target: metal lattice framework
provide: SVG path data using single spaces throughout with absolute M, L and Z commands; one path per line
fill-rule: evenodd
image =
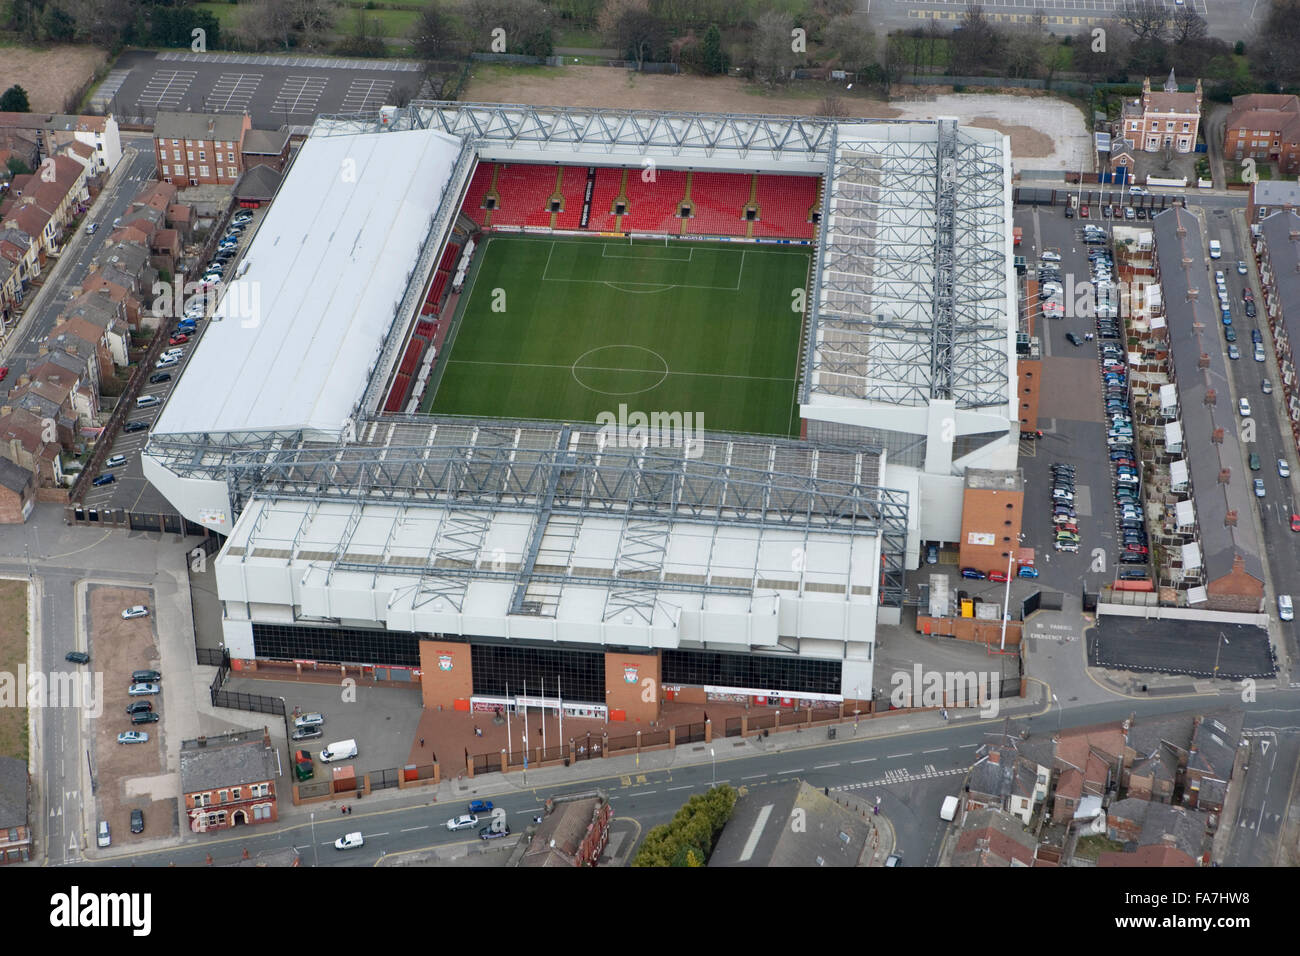
M 912 126 L 895 135 L 873 134 L 857 125 L 838 128 L 827 188 L 825 227 L 820 241 L 804 381 L 804 402 L 815 392 L 900 405 L 923 405 L 934 399 L 954 399 L 960 409 L 1005 405 L 1009 380 L 1007 337 L 1009 313 L 1005 172 L 1008 159 L 999 143 L 958 130 L 953 122 L 932 124 L 924 137 Z
M 883 556 L 880 603 L 897 606 L 902 596 L 908 501 L 906 493 L 879 487 L 879 450 L 817 447 L 793 440 L 710 434 L 701 441 L 699 457 L 687 457 L 680 447 L 615 448 L 607 445 L 596 427 L 442 417 L 407 423 L 376 419 L 365 422 L 355 443 L 328 446 L 274 442 L 228 451 L 219 462 L 182 436 L 154 436 L 149 452 L 190 477 L 224 478 L 236 516 L 256 497 L 350 503 L 353 510 L 329 570 L 418 574 L 417 601 L 444 599 L 458 608 L 470 580 L 509 578 L 515 586 L 512 613 L 545 613 L 555 606 L 559 588 L 585 580 L 566 566 L 576 523 L 586 517 L 613 517 L 623 524 L 612 575 L 587 581 L 611 590 L 605 615 L 652 614 L 659 593 L 676 590 L 750 595 L 754 587 L 728 582 L 671 580 L 663 571 L 672 528 L 686 524 L 790 529 L 808 534 L 881 535 Z M 395 504 L 405 509 L 438 508 L 447 514 L 424 562 L 403 566 L 349 554 L 348 546 L 366 505 Z M 524 560 L 503 568 L 482 560 L 482 547 L 492 516 L 504 510 L 532 514 L 532 529 Z

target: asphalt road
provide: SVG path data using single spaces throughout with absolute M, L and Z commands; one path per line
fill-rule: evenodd
M 514 831 L 522 831 L 548 797 L 602 788 L 609 794 L 619 820 L 636 822 L 641 836 L 652 826 L 668 821 L 691 794 L 705 791 L 715 782 L 750 788 L 801 778 L 813 786 L 853 792 L 869 802 L 880 795 L 882 811 L 897 833 L 896 849 L 912 867 L 936 863 L 947 826 L 937 816 L 943 796 L 955 793 L 980 744 L 1002 731 L 1003 721 L 969 721 L 922 730 L 901 731 L 884 738 L 825 740 L 824 734 L 810 733 L 808 743 L 799 749 L 730 758 L 725 751 L 734 741 L 715 740 L 717 759 L 671 769 L 600 776 L 598 763 L 589 765 L 593 775 L 547 790 L 528 789 L 520 775 L 512 775 L 513 793 L 489 795 Z M 390 800 L 349 801 L 355 812 L 345 818 L 329 803 L 308 816 L 298 811 L 275 827 L 251 827 L 160 849 L 114 857 L 97 865 L 130 866 L 199 865 L 211 854 L 215 860 L 235 860 L 245 848 L 252 855 L 295 847 L 306 865 L 372 866 L 384 855 L 478 843 L 476 831 L 447 831 L 446 820 L 465 811 L 462 801 L 434 803 L 423 793 L 417 805 L 394 806 Z M 1060 726 L 1082 726 L 1123 718 L 1226 705 L 1231 697 L 1149 700 L 1122 699 L 1010 721 L 1011 732 L 1052 733 Z M 1275 753 L 1272 765 L 1252 763 L 1240 820 L 1264 817 L 1274 829 L 1285 813 L 1296 750 L 1292 731 L 1288 730 L 1288 747 Z M 1267 729 L 1281 720 L 1294 725 L 1297 709 L 1294 694 L 1268 691 L 1246 709 L 1248 730 Z M 1268 841 L 1269 830 L 1243 825 L 1244 832 L 1231 847 L 1241 865 L 1270 865 L 1277 846 Z M 366 845 L 344 852 L 334 850 L 333 841 L 346 832 L 362 831 Z

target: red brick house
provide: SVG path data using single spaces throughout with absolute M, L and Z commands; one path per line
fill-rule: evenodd
M 214 184 L 234 185 L 244 169 L 243 150 L 245 138 L 252 127 L 249 114 L 209 114 L 163 111 L 158 113 L 155 122 L 154 137 L 157 177 L 162 182 L 185 186 Z
M 1294 175 L 1300 171 L 1300 97 L 1287 94 L 1249 94 L 1233 98 L 1231 111 L 1224 124 L 1224 155 L 1237 161 L 1248 157 L 1268 162 L 1276 162 L 1284 175 Z
M 36 485 L 34 473 L 6 459 L 0 458 L 0 524 L 20 524 L 25 522 L 35 504 L 36 498 Z M 4 832 L 4 825 L 0 820 L 0 837 Z M 4 862 L 4 852 L 0 849 L 0 862 Z
M 275 822 L 278 818 L 276 782 L 281 773 L 276 751 L 271 742 L 268 728 L 259 731 L 251 731 L 214 737 L 204 737 L 182 742 L 180 775 L 186 815 L 192 832 L 200 833 L 252 824 Z
M 1162 91 L 1153 93 L 1149 77 L 1145 78 L 1141 98 L 1125 102 L 1122 108 L 1120 133 L 1123 139 L 1134 144 L 1135 149 L 1146 152 L 1156 152 L 1168 146 L 1176 153 L 1192 153 L 1196 146 L 1203 93 L 1201 81 L 1197 80 L 1195 92 L 1180 92 L 1172 69 Z

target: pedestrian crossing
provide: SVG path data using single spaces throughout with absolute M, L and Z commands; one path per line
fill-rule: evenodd
M 892 769 L 886 772 L 885 776 L 869 781 L 830 788 L 841 791 L 852 791 L 928 779 L 964 775 L 968 772 L 968 768 L 956 768 L 945 770 L 939 770 L 932 764 L 927 764 L 919 773 L 913 772 L 905 768 Z

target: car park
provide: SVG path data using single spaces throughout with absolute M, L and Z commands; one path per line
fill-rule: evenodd
M 157 369 L 165 369 L 179 364 L 179 357 L 164 355 L 158 359 L 154 367 Z
M 1056 542 L 1053 548 L 1059 552 L 1068 553 L 1078 553 L 1079 549 L 1078 544 L 1065 542 Z
M 1089 218 L 1089 206 L 1086 204 L 1081 204 L 1079 208 L 1080 217 L 1085 219 Z
M 72 651 L 65 654 L 65 661 L 77 664 L 87 664 L 90 660 L 89 653 L 78 651 Z
M 149 733 L 140 731 L 126 731 L 118 734 L 117 741 L 120 744 L 124 744 L 147 743 L 149 739 Z
M 1131 206 L 1129 206 L 1124 208 L 1124 218 L 1127 220 L 1133 220 L 1136 218 L 1135 209 Z
M 152 712 L 153 706 L 152 701 L 142 700 L 130 702 L 125 709 L 126 715 L 131 716 L 139 713 Z
M 135 605 L 124 609 L 121 613 L 122 619 L 126 620 L 144 617 L 149 615 L 148 607 L 144 605 Z
M 136 402 L 136 408 L 142 408 L 161 404 L 161 399 L 155 395 L 147 395 L 137 397 Z
M 156 695 L 161 692 L 160 686 L 155 683 L 134 683 L 129 686 L 128 691 L 128 696 L 141 696 Z
M 296 716 L 294 722 L 294 726 L 301 729 L 305 727 L 318 726 L 324 724 L 324 716 L 320 713 L 314 712 Z
M 1136 210 L 1136 218 L 1139 220 L 1146 220 L 1148 216 L 1146 208 L 1139 206 Z
M 152 669 L 141 669 L 133 671 L 131 679 L 133 683 L 148 682 L 159 682 L 162 678 L 162 674 L 158 670 Z
M 318 725 L 309 725 L 296 729 L 291 736 L 293 740 L 302 740 L 318 738 L 323 735 L 323 728 Z
M 179 345 L 188 342 L 188 334 L 180 332 L 172 335 L 169 339 L 169 345 Z
M 450 831 L 454 831 L 472 828 L 478 824 L 478 817 L 473 814 L 468 814 L 449 819 L 446 824 L 446 828 Z
M 1126 552 L 1121 553 L 1119 560 L 1123 564 L 1146 564 L 1148 559 L 1146 556 L 1135 552 Z

